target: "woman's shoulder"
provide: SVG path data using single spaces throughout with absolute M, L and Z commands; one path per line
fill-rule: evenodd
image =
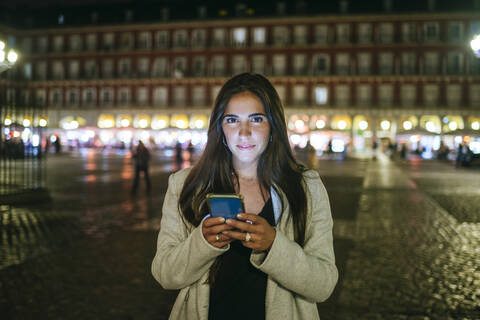
M 183 185 L 184 182 L 188 175 L 191 171 L 192 168 L 190 166 L 189 168 L 185 168 L 180 170 L 176 172 L 171 174 L 169 178 L 170 183 L 174 181 L 175 185 Z
M 312 169 L 308 169 L 303 172 L 303 176 L 305 180 L 312 180 L 320 179 L 320 177 L 318 171 Z
M 313 193 L 320 192 L 326 192 L 325 187 L 319 174 L 318 171 L 311 169 L 307 169 L 303 174 L 304 180 L 309 190 L 313 192 Z

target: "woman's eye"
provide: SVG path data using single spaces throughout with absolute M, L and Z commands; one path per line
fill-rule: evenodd
M 233 118 L 225 118 L 224 122 L 225 121 L 227 123 L 236 123 L 237 121 L 237 119 Z
M 252 122 L 260 123 L 264 121 L 264 117 L 260 116 L 257 116 L 252 118 Z

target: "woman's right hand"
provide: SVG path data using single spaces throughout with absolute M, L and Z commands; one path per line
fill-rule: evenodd
M 221 217 L 216 217 L 212 218 L 208 218 L 203 221 L 202 228 L 202 233 L 204 237 L 211 245 L 215 247 L 220 248 L 230 243 L 234 240 L 226 235 L 222 234 L 222 232 L 228 230 L 232 230 L 233 227 L 225 223 L 225 218 Z

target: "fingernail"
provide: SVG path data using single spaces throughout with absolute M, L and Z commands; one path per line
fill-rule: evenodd
M 228 234 L 228 231 L 222 231 L 222 234 Z
M 224 217 L 220 217 L 219 220 L 221 222 L 225 222 L 225 218 Z
M 227 224 L 231 224 L 232 222 L 232 220 L 231 219 L 227 219 L 226 222 Z
M 238 218 L 242 218 L 245 216 L 242 214 L 238 214 L 237 216 Z

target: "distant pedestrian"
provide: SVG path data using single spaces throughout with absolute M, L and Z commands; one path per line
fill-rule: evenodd
M 133 158 L 135 161 L 135 175 L 131 193 L 135 196 L 138 185 L 140 177 L 140 173 L 143 171 L 146 183 L 146 190 L 149 194 L 151 190 L 151 184 L 149 174 L 149 170 L 150 152 L 141 140 L 140 140 L 136 149 L 133 154 Z
M 55 153 L 60 153 L 61 151 L 61 147 L 60 138 L 57 134 L 55 137 L 55 141 L 53 143 L 55 151 Z
M 305 149 L 307 154 L 307 167 L 311 169 L 316 169 L 318 166 L 318 162 L 317 157 L 316 150 L 311 144 L 309 139 L 308 141 Z
M 183 162 L 183 149 L 182 145 L 178 140 L 177 143 L 175 147 L 175 162 L 177 166 L 177 170 L 181 169 L 181 166 Z

